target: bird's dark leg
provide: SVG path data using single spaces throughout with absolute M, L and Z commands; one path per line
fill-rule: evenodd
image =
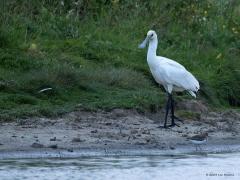
M 168 95 L 168 99 L 166 105 L 166 107 L 165 111 L 166 109 L 165 116 L 164 126 L 159 126 L 159 128 L 167 128 L 168 127 L 167 124 L 167 120 L 170 107 L 171 103 L 171 100 L 169 92 Z
M 179 125 L 175 123 L 174 119 L 175 121 L 174 108 L 174 100 L 171 94 L 169 94 L 170 101 L 171 111 L 171 123 L 170 127 L 176 126 L 175 125 L 179 127 Z
M 170 94 L 168 94 L 168 100 L 166 105 L 166 109 L 165 116 L 164 128 L 167 128 L 167 120 L 170 106 L 171 101 L 170 98 Z
M 174 126 L 174 123 L 176 125 L 174 120 L 177 120 L 181 122 L 182 124 L 183 122 L 183 120 L 175 116 L 174 111 L 174 105 L 175 107 L 174 103 L 174 99 L 171 94 L 171 112 L 172 126 Z

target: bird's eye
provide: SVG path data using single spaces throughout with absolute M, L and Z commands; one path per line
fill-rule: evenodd
M 151 34 L 151 37 L 153 37 L 153 34 Z

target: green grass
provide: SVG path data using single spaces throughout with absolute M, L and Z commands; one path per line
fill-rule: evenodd
M 146 62 L 146 50 L 137 49 L 138 45 L 143 39 L 149 29 L 155 29 L 159 36 L 159 43 L 158 54 L 174 59 L 181 63 L 199 79 L 201 87 L 199 98 L 207 100 L 212 107 L 240 107 L 240 101 L 240 22 L 239 18 L 240 12 L 240 3 L 236 0 L 231 1 L 217 0 L 207 0 L 199 1 L 185 0 L 181 1 L 175 0 L 128 1 L 124 0 L 100 1 L 91 0 L 87 1 L 79 1 L 75 4 L 65 0 L 63 6 L 60 1 L 39 0 L 35 1 L 23 0 L 1 1 L 0 24 L 0 120 L 7 120 L 31 116 L 54 116 L 71 111 L 80 106 L 84 108 L 93 109 L 101 108 L 110 109 L 117 107 L 126 108 L 136 108 L 142 110 L 149 110 L 161 107 L 165 99 L 164 93 L 156 84 L 152 78 Z M 39 94 L 41 89 L 50 87 L 53 89 Z M 191 97 L 182 94 L 178 99 Z

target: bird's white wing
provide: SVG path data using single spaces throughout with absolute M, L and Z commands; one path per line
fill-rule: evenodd
M 179 65 L 169 63 L 169 61 L 167 62 L 161 62 L 161 64 L 159 64 L 158 72 L 161 77 L 163 80 L 165 82 L 170 85 L 171 85 L 191 91 L 195 92 L 198 91 L 199 87 L 199 83 L 195 77 L 181 65 L 180 64 L 176 63 Z M 180 67 L 178 66 L 180 65 Z
M 185 69 L 185 67 L 177 62 L 168 58 L 160 56 L 157 57 L 157 58 L 162 61 L 163 61 L 171 66 L 182 69 L 186 70 Z

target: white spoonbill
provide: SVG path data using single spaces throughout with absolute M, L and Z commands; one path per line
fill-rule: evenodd
M 188 71 L 185 68 L 185 67 L 175 61 L 172 60 L 165 57 L 157 56 L 156 53 L 157 48 L 158 44 L 158 41 L 156 32 L 152 30 L 150 30 L 147 34 L 146 38 L 139 46 L 139 48 L 145 48 L 145 47 L 149 41 L 149 45 L 147 55 L 147 61 L 151 72 L 154 78 L 157 83 L 163 85 L 168 95 L 168 100 L 166 105 L 166 109 L 164 126 L 159 126 L 164 128 L 171 127 L 177 125 L 174 120 L 181 120 L 175 116 L 174 113 L 174 100 L 172 96 L 172 92 L 175 91 L 182 91 L 186 90 L 187 91 L 193 96 L 196 98 L 196 94 L 195 94 L 199 89 L 200 88 L 199 83 L 195 77 Z M 169 109 L 171 109 L 171 125 L 167 125 L 167 120 Z

